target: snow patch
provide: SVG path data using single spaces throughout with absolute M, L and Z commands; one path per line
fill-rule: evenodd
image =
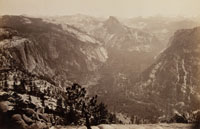
M 75 29 L 67 25 L 66 24 L 63 28 L 69 32 L 73 34 L 75 34 L 75 35 L 80 41 L 93 43 L 96 44 L 96 43 L 100 44 L 100 42 L 94 38 L 93 38 L 90 36 Z
M 185 62 L 183 58 L 182 61 L 182 68 L 184 73 L 183 78 L 183 85 L 181 89 L 181 91 L 185 93 L 186 91 L 187 79 L 188 71 L 187 73 L 185 66 Z
M 155 79 L 155 75 L 157 71 L 158 70 L 162 63 L 160 61 L 159 63 L 155 65 L 155 66 L 152 70 L 149 76 L 150 78 L 154 80 Z
M 108 54 L 106 50 L 104 49 L 106 48 L 101 47 L 100 47 L 98 52 L 97 50 L 97 54 L 101 62 L 105 62 L 107 60 L 108 56 Z
M 26 18 L 23 18 L 25 24 L 31 24 L 32 23 L 30 19 Z
M 107 60 L 108 56 L 107 52 L 103 47 L 99 47 L 93 50 L 88 50 L 90 49 L 86 50 L 82 48 L 80 48 L 80 50 L 83 54 L 87 56 L 88 60 L 91 61 L 94 59 L 99 60 L 101 62 L 105 62 Z
M 177 77 L 176 86 L 178 84 L 180 80 L 179 67 L 178 61 L 176 59 L 175 63 L 176 61 L 176 67 Z

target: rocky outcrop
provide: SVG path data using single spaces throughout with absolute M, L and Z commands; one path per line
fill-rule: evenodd
M 0 123 L 0 128 L 33 129 L 37 128 L 40 129 L 48 128 L 56 123 L 61 124 L 63 119 L 61 116 L 55 114 L 54 112 L 57 112 L 57 98 L 61 98 L 60 99 L 62 103 L 64 100 L 63 96 L 65 93 L 65 87 L 60 87 L 55 84 L 51 79 L 31 73 L 27 70 L 22 68 L 20 63 L 19 65 L 8 49 L 2 48 L 0 51 L 0 65 L 1 63 L 0 70 L 0 118 L 1 122 Z

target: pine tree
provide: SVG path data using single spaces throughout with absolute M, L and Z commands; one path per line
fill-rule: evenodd
M 86 90 L 79 85 L 75 83 L 71 87 L 67 87 L 66 90 L 66 108 L 65 110 L 67 115 L 66 116 L 69 122 L 69 124 L 86 124 L 84 125 L 88 128 L 86 129 L 91 129 L 91 125 L 105 124 L 113 122 L 114 118 L 114 115 L 110 114 L 106 108 L 105 104 L 102 103 L 98 104 L 97 101 L 97 96 L 92 97 L 88 97 L 86 94 Z M 83 121 L 84 120 L 86 121 Z

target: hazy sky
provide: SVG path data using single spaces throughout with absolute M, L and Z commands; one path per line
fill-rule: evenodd
M 64 15 L 75 14 L 79 13 L 92 15 L 99 16 L 110 16 L 110 15 L 123 17 L 146 16 L 159 15 L 157 14 L 168 16 L 174 16 L 178 15 L 191 16 L 199 15 L 200 13 L 200 0 L 0 0 L 0 14 L 17 14 L 40 15 Z

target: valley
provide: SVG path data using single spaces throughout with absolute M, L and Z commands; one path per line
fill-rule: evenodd
M 22 117 L 26 127 L 32 123 L 34 119 L 42 123 L 41 126 L 48 127 L 57 119 L 61 123 L 65 120 L 62 114 L 59 114 L 61 109 L 67 108 L 66 103 L 67 100 L 66 95 L 68 92 L 67 88 L 79 84 L 87 90 L 86 96 L 90 97 L 98 95 L 98 102 L 102 102 L 106 104 L 109 111 L 109 122 L 115 121 L 126 124 L 143 124 L 164 122 L 177 122 L 178 120 L 190 123 L 195 121 L 198 117 L 200 103 L 199 84 L 199 66 L 200 62 L 199 37 L 200 33 L 199 22 L 184 18 L 171 19 L 171 18 L 158 17 L 127 19 L 125 20 L 111 16 L 107 18 L 98 18 L 80 14 L 75 16 L 46 17 L 36 18 L 25 16 L 18 16 L 6 15 L 0 17 L 0 69 L 1 93 L 0 97 L 3 102 L 1 104 L 2 110 L 5 105 L 9 112 L 16 108 L 16 105 L 22 101 L 30 110 L 37 106 L 32 113 L 41 118 L 30 117 L 23 113 L 18 113 L 14 117 L 16 120 Z M 188 128 L 189 125 L 183 125 L 179 124 L 175 125 L 162 124 L 160 125 L 128 125 L 124 127 L 123 125 L 105 125 L 92 128 L 131 128 L 160 128 L 166 129 L 175 128 Z M 25 108 L 21 111 L 29 112 Z M 83 99 L 88 101 L 87 97 Z M 80 123 L 84 120 L 80 119 Z

